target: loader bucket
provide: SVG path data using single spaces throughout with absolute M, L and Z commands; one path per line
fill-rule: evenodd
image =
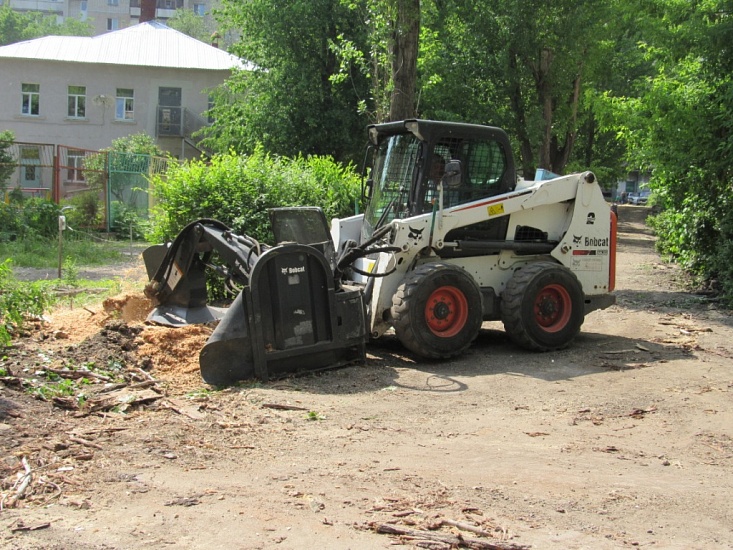
M 263 381 L 286 374 L 340 366 L 365 360 L 366 325 L 363 297 L 361 290 L 336 290 L 331 268 L 325 256 L 317 249 L 307 245 L 295 244 L 284 244 L 268 250 L 260 257 L 252 270 L 249 283 L 237 297 L 201 351 L 199 359 L 202 376 L 207 383 L 219 386 L 250 378 L 257 378 Z

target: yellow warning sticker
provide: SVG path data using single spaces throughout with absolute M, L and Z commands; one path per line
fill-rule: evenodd
M 499 215 L 504 213 L 504 208 L 503 203 L 498 203 L 500 204 L 490 205 L 488 208 L 488 212 L 489 216 L 494 216 Z

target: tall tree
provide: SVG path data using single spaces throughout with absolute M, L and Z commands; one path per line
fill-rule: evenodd
M 172 17 L 167 20 L 166 24 L 170 27 L 196 39 L 203 42 L 210 43 L 218 40 L 217 25 L 215 21 L 208 15 L 203 16 L 196 13 L 190 9 L 177 9 Z
M 707 0 L 691 3 L 672 0 L 640 0 L 632 3 L 645 24 L 640 48 L 654 71 L 640 82 L 636 95 L 607 95 L 608 112 L 614 116 L 612 127 L 627 144 L 629 163 L 651 170 L 655 199 L 664 211 L 655 221 L 662 251 L 678 259 L 685 266 L 702 277 L 719 280 L 729 302 L 733 304 L 733 211 L 733 61 L 733 0 Z
M 525 173 L 531 174 L 537 166 L 562 174 L 571 157 L 577 136 L 584 80 L 588 77 L 589 63 L 595 56 L 602 37 L 608 6 L 600 0 L 443 0 L 426 11 L 424 38 L 430 37 L 432 47 L 430 57 L 423 60 L 421 79 L 426 85 L 421 101 L 421 111 L 447 111 L 452 117 L 504 126 L 516 140 Z
M 239 151 L 253 151 L 259 142 L 270 152 L 288 155 L 300 153 L 331 155 L 340 160 L 356 158 L 364 140 L 365 119 L 356 112 L 357 102 L 369 94 L 366 79 L 360 74 L 353 74 L 348 86 L 333 86 L 332 77 L 338 73 L 340 65 L 331 45 L 341 33 L 355 38 L 357 44 L 363 40 L 363 25 L 355 12 L 344 7 L 339 0 L 295 0 L 286 3 L 269 0 L 252 0 L 243 3 L 236 0 L 225 0 L 216 15 L 224 30 L 233 29 L 241 37 L 230 51 L 252 64 L 251 69 L 237 72 L 216 94 L 215 106 L 211 113 L 216 120 L 214 131 L 207 139 L 208 143 L 221 150 L 233 148 Z
M 356 36 L 341 33 L 331 45 L 340 62 L 340 72 L 331 79 L 338 83 L 348 82 L 354 74 L 362 74 L 369 82 L 368 97 L 360 99 L 359 110 L 367 115 L 372 122 L 382 122 L 416 117 L 417 111 L 419 41 L 421 26 L 421 0 L 341 0 L 342 4 L 355 14 L 363 23 L 363 34 Z

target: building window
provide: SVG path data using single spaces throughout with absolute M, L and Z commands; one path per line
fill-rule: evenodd
M 119 28 L 119 20 L 116 18 L 108 18 L 107 21 L 107 30 L 110 31 L 118 30 Z
M 68 117 L 73 118 L 85 118 L 86 87 L 82 86 L 68 86 Z
M 201 3 L 194 3 L 193 6 L 193 10 L 196 15 L 200 16 L 204 16 L 205 14 L 205 4 Z
M 72 182 L 84 182 L 84 174 L 83 170 L 84 166 L 85 152 L 78 150 L 68 150 L 67 157 L 67 181 Z
M 134 89 L 122 89 L 118 88 L 116 92 L 116 103 L 115 116 L 116 120 L 134 120 Z
M 39 115 L 40 91 L 40 84 L 30 84 L 22 83 L 22 104 L 21 113 L 27 115 L 32 115 L 36 116 Z
M 86 13 L 87 11 L 87 0 L 82 0 L 80 4 L 80 10 L 82 13 Z
M 107 4 L 110 6 L 118 6 L 119 4 L 119 0 L 107 0 Z

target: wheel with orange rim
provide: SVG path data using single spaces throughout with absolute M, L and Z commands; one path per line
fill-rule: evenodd
M 501 307 L 502 319 L 507 333 L 512 340 L 525 348 L 538 351 L 548 351 L 567 347 L 577 335 L 584 320 L 584 297 L 581 286 L 576 276 L 564 266 L 548 262 L 540 262 L 519 268 L 508 283 L 502 295 Z
M 393 297 L 393 304 L 390 311 L 396 335 L 407 348 L 421 356 L 431 358 L 446 358 L 460 354 L 470 345 L 478 333 L 482 320 L 481 294 L 477 284 L 466 271 L 455 265 L 439 263 L 431 263 L 420 266 L 406 276 Z

